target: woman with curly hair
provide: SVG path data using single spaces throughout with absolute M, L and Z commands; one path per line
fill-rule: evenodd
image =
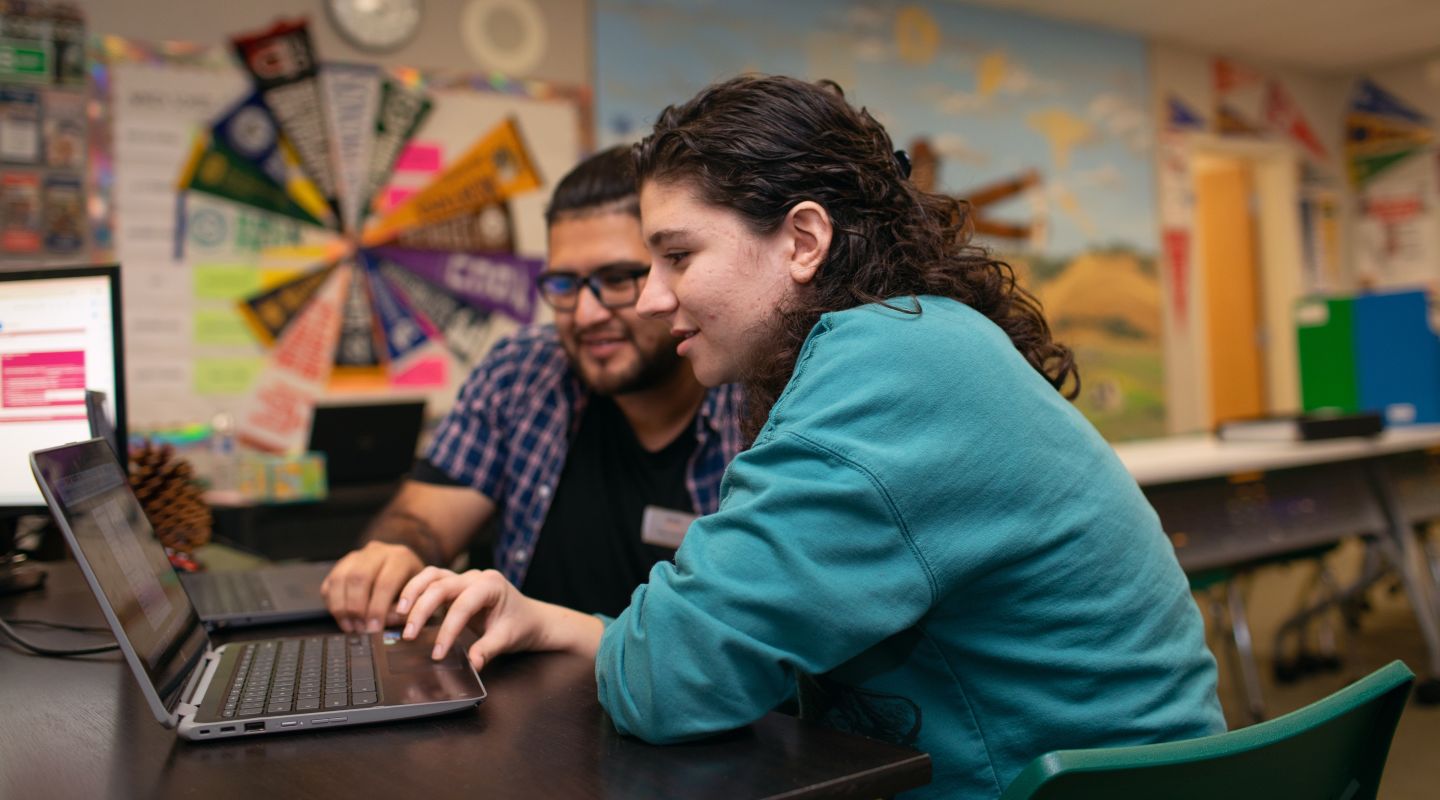
M 445 650 L 465 623 L 482 634 L 469 653 L 477 668 L 502 651 L 560 648 L 595 655 L 599 698 L 620 730 L 657 743 L 683 740 L 744 726 L 797 694 L 802 714 L 836 727 L 916 747 L 932 755 L 934 781 L 914 797 L 997 797 L 1028 761 L 1049 750 L 1129 745 L 1202 736 L 1222 731 L 1214 660 L 1205 647 L 1202 621 L 1158 518 L 1109 446 L 1069 402 L 1079 387 L 1072 353 L 1053 339 L 1036 300 L 1017 284 L 1011 267 L 972 244 L 966 206 L 916 189 L 883 127 L 835 88 L 781 77 L 744 77 L 711 86 L 685 104 L 669 107 L 635 152 L 643 226 L 653 264 L 636 310 L 667 321 L 702 384 L 741 382 L 748 390 L 751 443 L 726 472 L 720 511 L 693 523 L 672 563 L 658 564 L 618 619 L 601 619 L 527 600 L 494 573 L 426 571 L 406 586 L 401 603 L 414 626 L 450 602 L 437 647 Z

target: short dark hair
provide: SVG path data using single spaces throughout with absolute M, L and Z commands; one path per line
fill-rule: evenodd
M 556 187 L 545 213 L 547 228 L 561 218 L 608 212 L 620 212 L 639 217 L 638 189 L 630 145 L 620 145 L 597 152 L 581 162 L 562 178 Z

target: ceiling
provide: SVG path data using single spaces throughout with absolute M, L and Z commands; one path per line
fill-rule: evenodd
M 968 3 L 1021 12 L 1052 19 L 1083 23 L 1138 34 L 1152 39 L 1278 65 L 1287 65 L 1319 72 L 1340 73 L 1388 65 L 1434 55 L 1440 58 L 1440 2 L 1433 0 L 1146 0 L 961 0 Z

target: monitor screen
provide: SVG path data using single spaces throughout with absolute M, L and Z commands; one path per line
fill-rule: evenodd
M 119 267 L 61 268 L 0 273 L 0 509 L 43 509 L 44 501 L 29 469 L 28 454 L 35 450 L 91 438 L 85 395 L 87 388 L 105 393 L 105 412 L 123 440 L 125 427 L 120 307 Z

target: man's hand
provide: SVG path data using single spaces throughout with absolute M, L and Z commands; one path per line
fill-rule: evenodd
M 430 563 L 449 563 L 494 512 L 495 502 L 471 488 L 430 484 L 408 479 L 366 532 L 367 544 L 342 558 L 320 586 L 329 610 L 345 632 L 377 632 L 386 626 L 399 624 L 404 617 L 393 610 L 395 599 L 406 582 Z
M 397 610 L 408 615 L 402 638 L 413 639 L 431 616 L 444 604 L 450 605 L 437 633 L 432 658 L 438 660 L 444 657 L 463 629 L 467 626 L 480 637 L 466 653 L 471 664 L 477 671 L 495 657 L 506 652 L 537 650 L 564 650 L 594 657 L 603 633 L 603 624 L 595 617 L 525 597 L 500 572 L 471 570 L 461 574 L 435 567 L 428 567 L 411 579 L 401 593 Z
M 359 550 L 351 552 L 339 561 L 322 583 L 321 590 L 328 608 L 341 628 L 348 633 L 359 632 L 379 632 L 383 627 L 397 625 L 405 618 L 394 610 L 395 602 L 405 584 L 425 567 L 420 557 L 406 545 L 372 541 Z

